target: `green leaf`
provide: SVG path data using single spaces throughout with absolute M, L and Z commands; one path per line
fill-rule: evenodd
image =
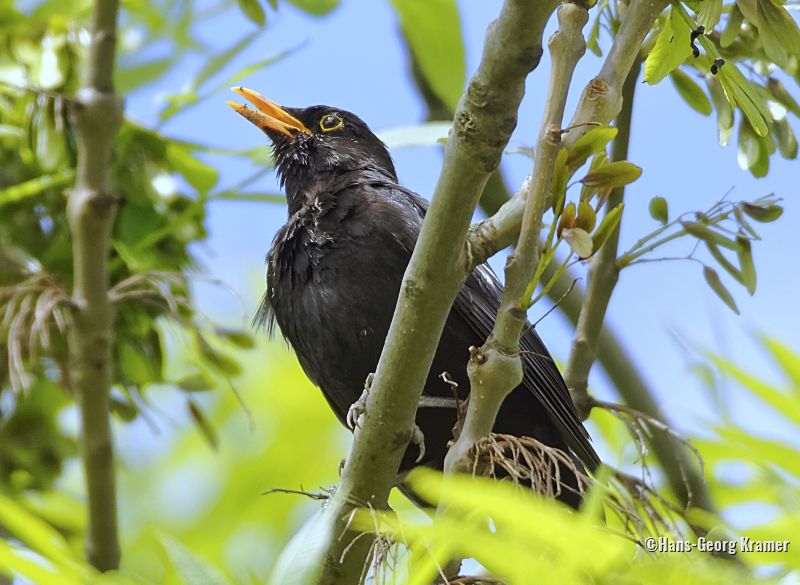
M 725 247 L 731 250 L 738 250 L 738 244 L 734 241 L 728 238 L 722 234 L 713 230 L 708 226 L 700 222 L 686 221 L 681 221 L 680 224 L 687 233 L 701 240 Z
M 757 135 L 766 137 L 769 131 L 767 120 L 772 118 L 765 101 L 761 95 L 754 87 L 752 83 L 746 79 L 735 64 L 729 63 L 721 68 L 717 76 L 729 101 L 737 104 Z
M 226 354 L 216 349 L 212 346 L 200 335 L 195 336 L 197 344 L 198 352 L 203 361 L 203 364 L 220 374 L 226 377 L 232 378 L 238 376 L 241 372 L 241 367 L 238 362 Z
M 737 240 L 739 247 L 737 254 L 741 270 L 742 278 L 743 283 L 750 295 L 754 295 L 756 288 L 756 273 L 752 253 L 752 249 L 750 241 L 746 237 L 738 236 Z
M 618 226 L 621 220 L 621 216 L 625 205 L 621 204 L 616 207 L 608 211 L 592 236 L 592 254 L 596 253 L 606 242 L 610 238 L 614 231 Z
M 706 31 L 711 32 L 718 23 L 720 19 L 723 4 L 722 0 L 702 0 L 700 4 L 700 9 L 698 15 L 698 23 L 703 26 L 704 26 Z
M 703 270 L 704 277 L 707 283 L 715 293 L 733 312 L 739 315 L 740 313 L 734 299 L 730 293 L 722 283 L 716 271 L 711 268 L 706 266 Z
M 682 21 L 677 10 L 673 7 L 665 20 L 655 44 L 649 53 L 645 61 L 645 67 L 644 80 L 650 84 L 655 84 L 661 81 L 665 76 L 685 62 L 692 52 L 691 45 L 691 32 L 688 26 Z
M 717 113 L 717 118 L 718 138 L 720 146 L 726 146 L 732 133 L 734 122 L 734 110 L 727 98 L 720 82 L 715 76 L 706 76 L 706 83 L 712 100 Z
M 743 212 L 754 220 L 763 223 L 769 223 L 779 219 L 783 212 L 783 208 L 778 205 L 768 205 L 764 206 L 745 202 L 740 205 Z
M 576 254 L 579 258 L 584 259 L 590 257 L 593 251 L 593 243 L 591 235 L 583 229 L 575 227 L 577 228 L 563 229 L 562 236 L 564 240 L 566 240 L 570 247 Z
M 612 188 L 621 187 L 631 183 L 640 177 L 642 172 L 641 168 L 634 165 L 627 161 L 619 161 L 610 163 L 595 170 L 589 173 L 580 181 L 584 186 L 602 188 Z
M 796 158 L 798 154 L 798 142 L 793 130 L 785 117 L 774 122 L 773 127 L 774 130 L 773 135 L 777 142 L 780 153 L 785 159 L 792 160 Z
M 177 142 L 171 141 L 167 143 L 166 156 L 168 162 L 176 172 L 177 172 L 193 187 L 200 193 L 206 193 L 214 187 L 218 181 L 218 175 L 215 168 L 204 163 L 194 156 L 188 147 Z
M 784 371 L 796 390 L 800 391 L 800 355 L 795 353 L 785 345 L 778 341 L 768 337 L 762 336 L 762 341 L 771 354 L 773 358 Z
M 578 211 L 575 224 L 576 227 L 584 230 L 589 233 L 593 230 L 596 224 L 596 213 L 588 200 L 581 200 L 578 207 Z
M 207 377 L 201 373 L 190 375 L 183 378 L 176 382 L 176 385 L 186 392 L 202 392 L 212 390 L 214 386 L 213 382 Z
M 115 90 L 122 95 L 127 94 L 162 77 L 170 68 L 175 61 L 174 57 L 154 59 L 141 63 L 118 69 L 115 72 Z
M 432 90 L 453 112 L 459 100 L 466 81 L 466 65 L 459 14 L 456 0 L 392 0 L 392 4 L 399 18 L 402 29 L 409 46 Z
M 751 375 L 729 360 L 713 355 L 707 356 L 723 374 L 731 377 L 772 408 L 779 414 L 785 417 L 795 424 L 800 425 L 800 403 L 795 396 L 781 391 Z
M 649 212 L 651 217 L 665 226 L 669 222 L 668 204 L 665 198 L 659 196 L 651 199 L 649 205 Z
M 212 449 L 217 449 L 219 445 L 219 439 L 216 431 L 210 421 L 208 420 L 203 412 L 193 400 L 189 399 L 187 402 L 187 407 L 191 418 Z
M 75 175 L 74 169 L 65 169 L 50 175 L 43 175 L 15 185 L 10 186 L 0 190 L 0 208 L 4 205 L 39 195 L 48 190 L 63 187 L 73 182 Z
M 769 163 L 769 155 L 765 145 L 762 140 L 754 131 L 747 120 L 742 120 L 739 127 L 737 160 L 740 167 L 744 170 L 749 170 L 755 177 L 762 177 L 767 174 Z
M 69 577 L 73 576 L 72 568 L 76 559 L 64 537 L 51 526 L 39 518 L 30 513 L 5 495 L 0 494 L 0 523 L 7 532 L 30 548 L 58 566 Z
M 247 332 L 240 329 L 217 328 L 215 331 L 216 335 L 242 349 L 252 349 L 255 345 L 255 341 L 252 335 Z
M 602 51 L 599 46 L 598 42 L 601 25 L 601 19 L 603 15 L 602 10 L 597 10 L 597 14 L 594 20 L 587 38 L 586 43 L 587 48 L 594 54 L 599 57 L 602 56 Z
M 323 567 L 322 561 L 331 540 L 339 534 L 339 519 L 334 517 L 329 508 L 319 511 L 303 524 L 280 553 L 274 564 L 268 581 L 269 585 L 316 585 L 319 581 L 319 577 Z
M 606 146 L 618 133 L 618 129 L 614 127 L 603 126 L 592 128 L 580 137 L 569 150 L 566 163 L 569 168 L 573 172 L 585 163 L 589 157 L 604 150 Z
M 786 89 L 779 79 L 770 77 L 767 82 L 767 86 L 774 98 L 796 116 L 800 118 L 800 106 L 791 94 Z
M 218 571 L 196 555 L 188 548 L 173 537 L 165 534 L 160 534 L 159 539 L 166 552 L 171 563 L 177 571 L 185 585 L 231 585 L 231 582 Z
M 729 260 L 724 256 L 717 245 L 707 240 L 704 243 L 712 256 L 717 262 L 724 269 L 738 282 L 744 286 L 744 279 L 740 270 Z
M 194 93 L 212 77 L 218 73 L 245 49 L 256 37 L 259 33 L 256 31 L 245 36 L 228 48 L 210 58 L 204 67 L 202 67 L 191 83 L 189 93 Z
M 705 93 L 698 84 L 694 82 L 689 75 L 679 69 L 676 69 L 670 73 L 670 77 L 676 89 L 681 96 L 687 103 L 691 107 L 696 111 L 706 116 L 710 115 L 712 111 L 711 103 Z M 704 0 L 710 2 L 713 0 Z
M 315 16 L 322 16 L 336 8 L 339 4 L 339 0 L 286 0 L 288 3 L 293 5 L 306 12 Z
M 421 124 L 391 128 L 382 131 L 378 133 L 378 137 L 391 149 L 405 148 L 410 147 L 438 145 L 447 140 L 450 129 L 452 125 L 450 122 L 428 122 Z
M 773 0 L 736 0 L 737 5 L 747 20 L 758 29 L 758 37 L 768 58 L 782 68 L 786 68 L 789 64 L 790 58 L 800 56 L 800 28 L 784 7 Z
M 237 0 L 238 6 L 244 15 L 255 24 L 262 27 L 266 24 L 266 15 L 264 9 L 260 3 L 260 0 Z
M 741 32 L 741 28 L 744 21 L 744 16 L 735 3 L 732 7 L 726 26 L 720 37 L 720 45 L 722 48 L 726 48 L 732 45 Z

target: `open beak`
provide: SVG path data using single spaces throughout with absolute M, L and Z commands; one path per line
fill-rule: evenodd
M 248 106 L 231 101 L 225 102 L 244 117 L 263 131 L 271 130 L 279 132 L 290 137 L 296 132 L 310 132 L 303 123 L 276 104 L 257 92 L 237 85 L 231 89 L 246 99 L 254 105 L 255 109 Z

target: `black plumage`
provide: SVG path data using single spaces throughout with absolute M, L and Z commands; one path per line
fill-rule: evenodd
M 237 110 L 260 127 L 273 141 L 275 164 L 287 196 L 289 219 L 276 235 L 267 259 L 267 290 L 257 318 L 261 323 L 275 323 L 293 348 L 305 373 L 321 390 L 337 417 L 343 422 L 350 407 L 360 397 L 367 375 L 375 370 L 392 317 L 404 273 L 420 231 L 427 206 L 427 201 L 399 185 L 392 160 L 385 146 L 356 115 L 333 107 L 281 108 L 251 90 L 237 90 L 257 106 L 256 110 L 232 103 Z M 528 327 L 521 340 L 524 363 L 524 382 L 508 396 L 497 417 L 495 432 L 530 437 L 572 453 L 579 463 L 593 471 L 599 463 L 557 367 L 533 327 Z M 474 269 L 456 299 L 447 321 L 423 392 L 428 395 L 452 397 L 452 388 L 439 377 L 446 371 L 457 384 L 463 400 L 470 386 L 466 372 L 469 346 L 480 346 L 491 331 L 503 289 L 487 264 Z M 422 407 L 415 420 L 425 436 L 425 454 L 421 463 L 441 469 L 456 418 L 454 409 Z M 408 446 L 400 471 L 414 467 L 419 453 L 415 445 Z M 577 498 L 567 490 L 561 498 L 575 505 Z

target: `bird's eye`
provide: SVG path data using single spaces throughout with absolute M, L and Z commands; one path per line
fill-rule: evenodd
M 327 114 L 321 118 L 320 123 L 320 129 L 324 132 L 329 132 L 340 129 L 344 126 L 344 122 L 342 118 L 337 114 Z

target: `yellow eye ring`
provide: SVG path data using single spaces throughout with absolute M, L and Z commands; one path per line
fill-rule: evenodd
M 321 118 L 319 123 L 320 129 L 324 132 L 331 132 L 339 129 L 344 126 L 344 120 L 337 114 L 326 114 Z

